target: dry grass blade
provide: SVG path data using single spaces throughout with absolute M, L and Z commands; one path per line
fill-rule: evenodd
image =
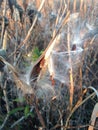
M 98 116 L 98 103 L 96 103 L 96 105 L 94 107 L 91 118 L 91 124 L 88 129 L 89 130 L 94 130 L 94 127 L 93 127 L 95 124 L 96 119 Z

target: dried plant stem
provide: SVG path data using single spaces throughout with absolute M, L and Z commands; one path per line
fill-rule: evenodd
M 3 130 L 4 126 L 5 126 L 7 121 L 8 121 L 9 115 L 7 113 L 7 117 L 6 115 L 4 122 L 3 120 L 3 124 L 0 126 L 0 130 Z
M 61 17 L 59 18 L 59 22 L 61 22 L 64 17 L 65 13 L 66 15 L 67 6 L 65 2 L 64 7 Z
M 83 128 L 81 129 L 86 128 L 90 125 L 88 124 L 84 125 L 80 125 L 76 126 L 69 126 L 68 125 L 67 130 L 75 130 L 79 129 Z M 50 130 L 54 130 L 58 128 L 62 128 L 60 127 L 65 128 L 65 126 L 62 126 L 58 124 L 56 126 L 50 129 Z M 92 128 L 98 129 L 98 127 L 91 126 L 94 127 Z
M 76 0 L 74 0 L 73 7 L 73 11 L 76 12 L 76 7 L 77 5 Z
M 15 126 L 25 119 L 25 116 L 23 116 L 13 124 L 12 123 L 11 128 L 15 127 Z
M 4 35 L 4 36 L 2 49 L 6 50 L 7 48 L 7 37 L 8 33 L 6 29 Z
M 71 55 L 70 50 L 71 52 L 70 47 L 70 30 L 68 25 L 67 41 L 68 48 L 69 60 L 69 67 L 70 65 L 69 75 L 70 83 L 69 84 L 70 98 L 70 107 L 69 107 L 71 111 L 73 104 L 73 99 L 74 93 L 74 89 L 73 76 L 72 63 Z
M 84 3 L 84 10 L 83 8 L 84 12 L 82 13 L 84 13 L 84 17 L 86 17 L 87 8 L 87 4 L 85 0 Z
M 59 8 L 57 17 L 55 23 L 55 28 L 53 32 L 53 38 L 55 35 L 56 31 L 56 27 L 57 25 L 60 21 L 60 16 L 62 5 L 62 0 L 61 0 L 60 4 L 60 8 Z
M 82 92 L 82 67 L 79 68 L 80 74 L 80 83 L 79 81 L 80 89 L 80 99 L 82 102 L 82 95 L 83 97 Z
M 7 112 L 8 114 L 10 110 L 9 103 L 9 99 L 8 101 L 6 86 L 7 88 L 6 84 L 7 82 L 8 81 L 4 80 L 4 75 L 5 73 L 4 72 L 0 72 L 0 77 L 1 79 L 1 76 L 4 81 L 4 84 L 3 82 L 0 78 L 1 82 L 0 80 L 1 84 L 0 82 L 1 88 L 3 89 L 4 99 L 5 97 L 6 107 Z
M 21 118 L 17 120 L 14 124 L 11 125 L 11 129 L 12 128 L 14 127 L 26 118 L 27 117 L 23 116 Z M 31 109 L 30 111 L 31 113 L 33 109 Z M 29 112 L 27 115 L 28 118 L 29 114 Z
M 0 125 L 0 130 L 2 130 L 6 124 L 7 121 L 9 117 L 9 114 L 8 114 L 10 110 L 8 98 L 7 96 L 6 85 L 7 82 L 5 81 L 4 85 L 1 80 L 1 85 L 0 83 L 2 90 L 3 88 L 3 92 L 6 104 L 7 115 L 4 120 L 1 126 Z M 0 72 L 0 76 L 2 77 L 3 73 Z
M 66 121 L 65 128 L 64 130 L 67 130 L 68 124 L 71 117 L 76 110 L 87 101 L 87 100 L 96 95 L 94 91 L 91 95 L 90 95 L 85 99 L 81 102 L 80 100 L 77 102 L 75 106 L 70 113 Z
M 80 0 L 80 12 L 81 12 L 83 5 L 83 1 L 85 0 Z
M 45 123 L 41 114 L 39 110 L 38 111 L 38 106 L 39 105 L 35 104 L 35 109 L 40 122 L 44 130 L 45 127 L 46 129 Z
M 18 43 L 18 23 L 17 18 L 17 14 L 15 11 L 15 32 L 16 42 Z M 17 46 L 18 44 L 15 44 L 14 50 L 16 53 Z M 14 64 L 16 61 L 16 54 L 14 56 Z M 16 11 L 16 9 L 14 10 Z
M 70 8 L 70 0 L 67 0 L 68 9 L 67 7 L 68 11 Z
M 0 61 L 7 65 L 10 70 L 12 70 L 12 72 L 16 73 L 14 74 L 18 76 L 18 73 L 16 69 L 9 63 L 1 56 L 0 57 Z
M 96 119 L 98 116 L 98 103 L 96 103 L 96 105 L 94 107 L 93 112 L 91 118 L 91 124 L 88 129 L 89 130 L 94 130 L 94 126 L 96 121 Z
M 7 95 L 7 89 L 6 91 L 7 84 L 6 86 L 7 81 L 5 81 L 3 92 L 4 94 L 6 105 L 7 113 L 11 112 L 10 111 L 9 102 Z
M 56 26 L 58 24 L 60 17 L 60 15 L 62 7 L 62 0 L 61 0 L 60 5 L 60 9 L 59 7 L 58 14 L 56 20 Z
M 55 24 L 55 28 L 53 32 L 53 38 L 55 36 L 56 30 L 56 26 L 60 24 L 58 23 L 61 23 L 64 18 L 64 13 L 65 15 L 67 7 L 66 2 L 61 16 L 59 16 L 61 11 L 62 5 L 61 7 L 62 3 L 61 2 L 60 8 L 58 13 L 59 15 L 57 17 Z
M 0 47 L 2 47 L 4 35 L 5 27 L 5 18 L 4 18 L 6 14 L 6 8 L 7 0 L 4 0 L 4 7 L 3 16 L 2 29 L 1 36 L 1 40 Z
M 22 57 L 22 53 L 20 52 L 18 56 L 16 58 L 13 65 L 16 66 L 21 58 Z
M 62 120 L 63 115 L 62 117 L 62 113 L 59 109 L 60 119 L 60 120 L 61 126 L 64 126 L 63 125 L 63 118 Z M 65 128 L 61 127 L 61 130 L 65 130 L 63 129 Z
M 27 42 L 29 39 L 33 29 L 36 23 L 38 16 L 38 15 L 37 13 L 31 27 L 28 32 L 26 37 L 22 43 L 21 43 L 17 49 L 21 48 L 23 45 L 27 44 Z M 40 12 L 43 7 L 43 6 L 45 2 L 45 0 L 42 0 L 42 1 L 38 10 Z
M 69 71 L 70 79 L 70 111 L 72 109 L 73 103 L 74 90 L 73 75 L 73 73 L 72 66 Z

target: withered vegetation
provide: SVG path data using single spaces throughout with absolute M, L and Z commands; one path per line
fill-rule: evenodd
M 0 0 L 0 130 L 45 130 L 97 130 L 98 128 L 98 83 L 98 0 Z

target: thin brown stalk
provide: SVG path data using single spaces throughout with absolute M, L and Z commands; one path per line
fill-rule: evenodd
M 22 41 L 17 49 L 21 48 L 23 45 L 27 44 L 28 41 L 30 37 L 32 32 L 37 20 L 38 16 L 38 15 L 37 13 L 31 27 L 28 32 L 26 37 L 23 41 L 23 43 Z M 39 13 L 42 9 L 44 5 L 45 1 L 46 0 L 42 0 L 42 1 L 38 10 Z
M 57 25 L 60 21 L 60 15 L 62 7 L 62 0 L 61 0 L 60 5 L 60 9 L 59 7 L 58 13 L 55 24 L 55 28 L 53 32 L 53 38 L 55 35 L 56 31 L 56 27 Z
M 2 27 L 1 38 L 0 47 L 2 47 L 4 35 L 5 29 L 5 18 L 4 18 L 6 14 L 6 8 L 7 0 L 4 0 L 4 5 L 3 18 Z
M 80 0 L 80 12 L 82 12 L 83 5 L 83 1 L 85 0 Z
M 80 99 L 82 102 L 82 95 L 83 97 L 82 92 L 82 67 L 79 68 L 80 78 L 80 84 L 79 82 L 80 88 Z
M 64 14 L 66 14 L 66 12 L 67 6 L 65 2 L 64 4 L 64 8 L 62 14 L 59 18 L 59 23 L 61 23 L 64 18 Z M 62 2 L 62 4 L 63 4 L 63 3 Z
M 83 8 L 84 12 L 84 16 L 86 17 L 87 7 L 87 3 L 88 2 L 84 1 L 84 10 Z
M 73 7 L 73 11 L 76 12 L 76 7 L 77 5 L 76 0 L 74 0 Z
M 67 127 L 63 130 L 68 130 L 66 128 L 68 127 L 69 121 L 74 112 L 82 105 L 88 100 L 92 97 L 96 95 L 94 91 L 91 95 L 90 95 L 85 99 L 81 102 L 80 100 L 77 102 L 75 106 L 70 113 L 66 121 L 65 127 Z
M 74 89 L 73 76 L 72 63 L 71 55 L 70 50 L 71 52 L 70 45 L 70 30 L 68 25 L 67 41 L 68 50 L 69 58 L 70 69 L 69 72 L 69 77 L 70 83 L 69 84 L 70 98 L 70 107 L 69 107 L 71 111 L 73 105 L 73 101 Z
M 7 81 L 5 81 L 3 92 L 4 94 L 6 105 L 6 109 L 8 114 L 10 112 L 9 101 L 7 95 L 7 89 L 6 91 L 7 87 L 6 89 L 7 85 Z
M 64 5 L 65 5 L 61 16 L 59 20 L 60 23 L 64 17 L 65 13 L 66 15 L 67 6 L 65 2 Z
M 14 6 L 15 18 L 15 26 L 14 24 L 15 28 L 15 34 L 16 42 L 18 43 L 18 30 L 19 28 L 18 27 L 17 14 L 16 8 Z M 15 52 L 17 48 L 17 46 L 18 44 L 15 44 L 14 49 Z M 16 62 L 16 53 L 14 56 L 14 62 Z
M 35 105 L 35 109 L 40 122 L 44 130 L 45 127 L 46 129 L 45 123 L 41 114 L 38 108 L 38 104 L 36 103 Z
M 7 48 L 7 44 L 8 40 L 7 42 L 8 33 L 6 29 L 5 31 L 3 40 L 3 44 L 2 49 L 6 50 Z
M 70 0 L 67 0 L 68 10 L 70 10 Z
M 56 22 L 56 26 L 58 24 L 59 20 L 62 7 L 62 0 L 60 2 L 60 8 L 59 8 L 57 17 Z
M 67 128 L 67 130 L 75 130 L 83 128 L 86 128 L 90 125 L 88 124 L 84 125 L 72 126 L 67 126 L 69 127 L 62 126 L 58 124 L 56 126 L 50 129 L 50 130 L 54 130 L 58 128 Z M 98 127 L 91 126 L 94 127 L 92 128 L 98 129 Z

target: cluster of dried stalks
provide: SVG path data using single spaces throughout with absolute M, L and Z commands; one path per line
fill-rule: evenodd
M 71 129 L 84 130 L 92 130 L 97 129 L 98 107 L 96 95 L 98 97 L 97 87 L 98 77 L 98 64 L 98 44 L 98 18 L 97 13 L 98 9 L 97 0 L 91 1 L 93 0 L 60 0 L 62 1 L 57 0 L 51 1 L 53 0 L 12 0 L 0 0 L 0 27 L 1 33 L 0 48 L 0 76 L 1 74 L 0 83 L 0 87 L 1 95 L 0 99 L 1 103 L 0 112 L 0 117 L 2 117 L 1 123 L 0 130 L 5 129 L 17 129 L 21 125 L 22 130 L 24 126 L 28 129 L 34 129 L 41 130 L 39 129 L 54 130 L 58 129 L 63 130 Z M 44 51 L 37 61 L 32 63 L 32 59 L 27 55 L 31 54 L 35 46 L 37 46 L 41 52 L 42 48 Z M 9 114 L 16 108 L 14 107 L 20 108 L 21 106 L 25 106 L 25 112 L 29 104 L 29 109 L 26 116 L 22 112 L 18 112 L 13 115 Z M 25 101 L 13 101 L 19 98 L 20 100 L 24 97 Z M 28 65 L 30 69 L 30 72 L 28 72 Z M 33 117 L 29 117 L 32 112 Z M 3 112 L 3 106 L 6 109 Z M 24 123 L 27 121 L 28 125 Z

